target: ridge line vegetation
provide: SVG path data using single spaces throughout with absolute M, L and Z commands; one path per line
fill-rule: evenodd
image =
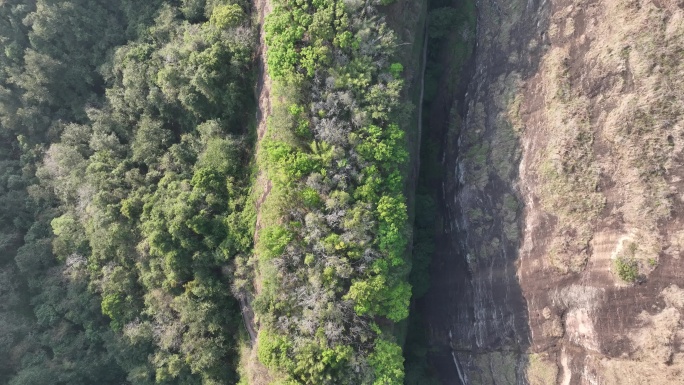
M 265 169 L 273 187 L 262 207 L 263 226 L 256 245 L 260 277 L 259 289 L 253 305 L 260 328 L 257 351 L 259 359 L 285 384 L 402 384 L 404 376 L 401 348 L 392 337 L 392 324 L 407 318 L 411 292 L 407 277 L 410 267 L 406 255 L 409 234 L 407 209 L 403 192 L 408 154 L 404 132 L 399 126 L 407 121 L 409 107 L 400 101 L 403 66 L 392 61 L 397 40 L 376 7 L 393 1 L 273 0 L 273 10 L 265 23 L 268 70 L 274 81 L 273 111 L 258 162 Z

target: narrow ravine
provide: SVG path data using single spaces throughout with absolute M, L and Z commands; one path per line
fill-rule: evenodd
M 418 133 L 417 138 L 418 142 L 416 148 L 420 149 L 422 140 L 423 130 L 423 111 L 424 107 L 423 103 L 425 95 L 425 79 L 427 68 L 428 38 L 429 40 L 428 28 L 429 24 L 429 20 L 426 16 L 425 21 L 424 34 L 423 49 L 421 65 L 420 96 L 419 100 L 420 102 L 418 108 Z M 416 169 L 420 171 L 420 156 L 418 156 L 416 162 Z
M 413 268 L 414 302 L 408 340 L 406 348 L 407 370 L 412 379 L 411 385 L 426 383 L 467 384 L 467 376 L 460 362 L 462 358 L 455 353 L 463 344 L 446 329 L 444 333 L 440 326 L 447 321 L 450 309 L 464 304 L 454 300 L 454 293 L 448 285 L 462 283 L 456 293 L 467 293 L 471 290 L 467 285 L 469 272 L 464 258 L 457 257 L 460 247 L 456 221 L 451 209 L 454 201 L 448 196 L 454 189 L 454 184 L 447 186 L 448 165 L 458 156 L 457 147 L 461 115 L 464 111 L 463 102 L 470 77 L 472 57 L 471 53 L 474 48 L 474 3 L 460 1 L 431 1 L 429 17 L 435 17 L 427 23 L 424 50 L 424 67 L 421 91 L 421 145 L 420 168 L 416 192 L 417 210 L 414 228 Z M 423 354 L 414 353 L 423 350 L 427 352 Z
M 472 57 L 463 66 L 462 80 L 454 94 L 441 93 L 443 107 L 434 102 L 432 114 L 435 124 L 446 124 L 451 135 L 444 135 L 443 195 L 437 210 L 444 213 L 443 231 L 439 233 L 430 272 L 431 288 L 424 298 L 431 349 L 430 361 L 442 384 L 522 385 L 527 383 L 524 371 L 530 338 L 527 322 L 527 308 L 516 272 L 520 230 L 518 224 L 520 208 L 512 182 L 517 168 L 517 141 L 514 135 L 498 126 L 508 107 L 508 95 L 502 95 L 506 85 L 515 80 L 504 77 L 509 72 L 528 65 L 527 61 L 511 59 L 535 32 L 536 3 L 523 18 L 523 1 L 506 4 L 495 2 L 477 2 L 477 29 L 472 37 L 475 48 Z

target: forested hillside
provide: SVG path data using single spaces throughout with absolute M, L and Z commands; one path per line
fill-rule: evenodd
M 273 0 L 270 14 L 260 26 L 253 1 L 239 0 L 10 0 L 0 2 L 0 259 L 0 383 L 12 385 L 171 384 L 256 384 L 252 370 L 262 368 L 266 374 L 259 380 L 279 384 L 355 384 L 398 385 L 404 382 L 402 344 L 410 302 L 410 194 L 407 179 L 412 166 L 406 133 L 414 119 L 404 84 L 406 71 L 396 49 L 404 44 L 386 21 L 386 9 L 395 1 Z M 254 87 L 264 82 L 258 67 L 261 49 L 266 49 L 267 74 L 273 79 L 272 110 L 258 112 Z M 263 121 L 269 126 L 262 138 L 257 136 L 257 125 Z
M 233 259 L 250 251 L 254 214 L 248 199 L 253 141 L 253 50 L 255 39 L 248 1 L 18 0 L 1 2 L 0 34 L 3 48 L 0 52 L 0 121 L 2 138 L 0 156 L 0 276 L 0 383 L 13 385 L 78 384 L 228 384 L 237 382 L 236 352 L 240 331 L 240 312 L 231 294 Z

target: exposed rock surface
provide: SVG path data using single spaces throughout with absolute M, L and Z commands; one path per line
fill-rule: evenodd
M 443 205 L 449 219 L 438 241 L 438 251 L 432 263 L 432 287 L 425 300 L 433 354 L 432 358 L 445 384 L 581 384 L 684 384 L 684 265 L 680 256 L 684 250 L 684 162 L 684 2 L 672 0 L 583 0 L 513 1 L 482 0 L 477 3 L 479 13 L 475 71 L 465 99 L 465 111 L 458 143 L 448 143 Z

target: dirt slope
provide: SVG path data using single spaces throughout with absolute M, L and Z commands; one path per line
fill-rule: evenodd
M 257 132 L 257 158 L 266 131 L 268 119 L 271 113 L 271 80 L 267 72 L 266 55 L 266 47 L 264 39 L 264 20 L 271 10 L 271 4 L 269 0 L 254 0 L 255 12 L 259 26 L 259 43 L 256 52 L 256 58 L 258 66 L 258 73 L 255 93 L 258 103 L 256 114 Z M 256 344 L 258 336 L 258 326 L 255 321 L 255 316 L 251 306 L 251 294 L 247 293 L 240 301 L 243 320 L 250 337 L 252 347 L 242 351 L 241 366 L 248 383 L 252 385 L 269 384 L 272 379 L 267 369 L 258 361 L 256 351 Z M 264 202 L 271 189 L 271 181 L 266 177 L 265 172 L 259 170 L 255 184 L 256 208 L 257 215 L 254 238 L 256 242 L 261 226 L 261 206 Z M 251 262 L 253 266 L 258 262 L 256 256 L 252 256 Z M 256 286 L 254 290 L 258 290 L 259 278 L 252 280 Z M 257 274 L 258 268 L 254 267 L 253 271 Z
M 258 17 L 258 22 L 260 27 L 258 51 L 257 49 L 258 71 L 256 93 L 258 102 L 257 115 L 257 155 L 260 148 L 261 142 L 266 132 L 268 118 L 271 112 L 271 79 L 267 72 L 266 55 L 266 45 L 264 39 L 264 23 L 265 17 L 271 12 L 271 5 L 269 0 L 255 0 L 255 5 Z M 271 186 L 264 173 L 260 172 L 257 178 L 257 188 L 262 190 L 257 202 L 257 224 L 256 226 L 255 239 L 260 228 L 260 207 L 270 190 Z

